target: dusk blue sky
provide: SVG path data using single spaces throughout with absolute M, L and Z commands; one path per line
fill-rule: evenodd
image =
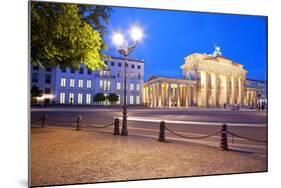
M 266 80 L 266 45 L 267 41 L 266 26 L 266 17 L 256 16 L 231 15 L 227 14 L 216 14 L 195 12 L 175 11 L 148 9 L 126 8 L 113 8 L 113 10 L 108 27 L 108 34 L 104 37 L 108 44 L 108 54 L 120 57 L 116 49 L 111 40 L 112 34 L 116 31 L 120 31 L 124 33 L 128 32 L 129 28 L 136 22 L 140 24 L 143 29 L 145 36 L 134 52 L 130 54 L 130 58 L 135 59 L 140 59 L 145 61 L 144 80 L 146 80 L 153 75 L 157 75 L 182 78 L 182 73 L 180 67 L 184 62 L 184 57 L 194 52 L 211 54 L 214 50 L 214 44 L 220 46 L 222 51 L 223 56 L 243 65 L 246 70 L 248 70 L 247 78 L 262 80 Z

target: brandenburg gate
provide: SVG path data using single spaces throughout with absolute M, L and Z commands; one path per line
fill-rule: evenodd
M 194 106 L 207 107 L 211 106 L 216 107 L 227 105 L 248 105 L 254 103 L 256 99 L 256 91 L 252 89 L 248 89 L 245 87 L 245 83 L 247 71 L 243 67 L 243 65 L 234 62 L 226 58 L 222 57 L 219 46 L 212 55 L 194 53 L 184 58 L 185 62 L 181 67 L 183 74 L 183 79 L 176 78 L 152 76 L 144 85 L 144 102 L 147 106 L 154 107 L 185 107 Z

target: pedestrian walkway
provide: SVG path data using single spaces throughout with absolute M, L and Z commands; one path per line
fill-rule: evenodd
M 31 128 L 31 185 L 36 186 L 59 185 L 65 184 L 88 183 L 140 179 L 163 178 L 168 177 L 191 176 L 251 172 L 262 172 L 267 171 L 267 159 L 258 157 L 248 152 L 242 152 L 222 151 L 215 147 L 197 145 L 193 143 L 167 143 L 159 142 L 155 139 L 135 135 L 126 137 L 120 136 L 114 136 L 108 133 L 97 132 L 89 130 L 76 131 L 70 128 Z

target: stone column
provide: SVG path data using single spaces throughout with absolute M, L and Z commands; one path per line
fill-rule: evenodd
M 233 106 L 234 102 L 234 78 L 232 75 L 230 78 L 230 102 Z
M 233 92 L 232 90 L 233 96 L 233 104 L 237 103 L 236 102 L 236 82 L 235 84 L 236 80 L 235 77 L 231 77 L 233 78 L 233 87 L 232 85 Z
M 228 77 L 226 74 L 225 79 L 225 103 L 228 104 L 229 102 L 229 97 L 228 99 L 229 95 L 228 94 L 229 90 L 229 86 Z
M 177 88 L 177 107 L 180 107 L 180 86 L 178 83 Z
M 205 92 L 204 96 L 205 104 L 204 104 L 206 108 L 208 105 L 208 95 L 209 91 L 208 93 L 209 85 L 209 76 L 207 72 L 205 72 Z
M 156 107 L 156 87 L 155 82 L 152 87 L 153 87 L 153 107 Z
M 149 85 L 149 94 L 148 92 L 149 98 L 149 103 L 151 104 L 149 104 L 152 109 L 153 105 L 153 92 L 152 87 L 153 86 Z
M 190 106 L 189 105 L 189 96 L 190 98 L 189 91 L 189 86 L 186 85 L 185 88 L 186 86 L 185 94 L 186 94 L 185 98 L 186 102 L 186 107 Z
M 146 103 L 147 101 L 146 95 L 147 91 L 146 93 L 147 87 L 144 87 L 143 90 L 143 103 Z
M 214 90 L 213 92 L 214 106 L 217 106 L 217 96 L 218 98 L 217 94 L 218 96 L 217 89 L 217 74 L 214 74 L 213 79 L 214 77 L 214 84 L 213 89 L 214 87 L 213 91 Z
M 158 107 L 158 104 L 159 100 L 158 102 L 159 96 L 159 85 L 156 81 L 155 86 L 155 94 L 156 92 L 155 101 L 155 107 Z
M 238 78 L 238 91 L 237 93 L 238 97 L 237 102 L 240 106 L 241 104 L 241 78 Z
M 168 105 L 168 84 L 165 84 L 165 93 L 164 106 L 167 107 Z
M 158 107 L 160 107 L 161 109 L 162 105 L 162 84 L 160 83 L 158 83 Z
M 241 105 L 244 105 L 245 89 L 245 86 L 244 83 L 245 85 L 244 80 L 243 78 L 239 79 L 241 80 Z
M 171 84 L 168 84 L 168 107 L 170 108 L 172 104 L 172 99 L 171 101 L 172 97 L 172 93 L 171 89 L 172 91 Z
M 219 74 L 215 75 L 217 76 L 217 78 L 216 82 L 217 80 L 216 84 L 217 88 L 216 87 L 217 91 L 217 99 L 216 97 L 217 101 L 216 104 L 218 105 L 216 106 L 221 106 L 222 105 L 221 102 L 221 85 L 222 83 L 220 79 L 220 75 Z

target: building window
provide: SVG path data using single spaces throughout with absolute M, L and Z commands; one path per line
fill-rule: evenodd
M 38 73 L 32 73 L 32 82 L 34 83 L 38 83 Z
M 38 71 L 39 70 L 39 66 L 35 65 L 33 65 L 33 70 L 37 70 Z
M 71 88 L 75 87 L 75 80 L 74 79 L 70 79 L 70 87 L 73 87 Z
M 140 84 L 136 84 L 136 90 L 139 91 L 140 89 Z
M 92 81 L 91 80 L 87 80 L 87 88 L 91 88 L 91 85 Z
M 91 104 L 91 94 L 86 94 L 86 104 Z
M 50 94 L 51 93 L 50 88 L 45 88 L 44 94 L 45 93 L 46 94 Z
M 119 82 L 117 82 L 116 88 L 117 90 L 121 90 L 121 83 Z
M 134 79 L 134 73 L 130 73 L 130 78 L 133 79 Z
M 69 104 L 74 104 L 74 93 L 70 93 L 69 96 Z
M 82 93 L 78 93 L 78 104 L 82 104 L 83 97 Z
M 89 68 L 87 72 L 89 76 L 90 74 L 91 76 L 92 72 Z
M 141 74 L 138 74 L 138 79 L 141 80 Z
M 115 62 L 111 62 L 111 66 L 114 66 L 115 64 Z
M 106 91 L 106 82 L 108 81 L 104 80 L 103 81 L 103 91 Z
M 100 80 L 100 90 L 104 91 L 108 90 L 109 92 L 111 88 L 111 84 L 109 80 Z
M 45 77 L 45 83 L 50 84 L 51 82 L 51 75 L 50 74 L 46 74 Z
M 122 66 L 121 63 L 118 63 L 118 67 L 121 67 Z
M 60 93 L 60 104 L 65 104 L 65 93 Z
M 139 65 L 138 64 L 137 69 L 141 69 L 141 66 Z
M 84 72 L 84 68 L 82 67 L 80 67 L 79 72 L 79 74 L 83 74 Z
M 134 63 L 133 65 L 132 63 L 131 68 L 134 69 L 135 67 Z
M 109 76 L 110 78 L 110 71 L 109 69 L 106 73 L 108 78 Z
M 134 84 L 132 83 L 130 83 L 130 90 L 133 91 L 134 89 Z
M 134 104 L 134 96 L 132 95 L 130 95 L 130 104 Z
M 71 69 L 71 73 L 75 73 L 75 71 L 72 67 Z
M 121 73 L 122 72 L 118 71 L 117 76 L 118 78 L 121 77 Z
M 111 89 L 111 84 L 109 80 L 107 82 L 107 88 L 109 92 Z
M 78 81 L 78 86 L 79 88 L 83 88 L 83 81 L 84 80 L 80 79 Z
M 61 78 L 61 85 L 60 83 L 61 87 L 65 87 L 66 85 L 66 79 L 65 78 Z
M 100 90 L 104 89 L 103 88 L 103 80 L 100 80 Z
M 136 104 L 140 104 L 140 96 L 136 96 Z
M 52 66 L 48 65 L 46 67 L 46 72 L 51 72 L 51 67 Z

